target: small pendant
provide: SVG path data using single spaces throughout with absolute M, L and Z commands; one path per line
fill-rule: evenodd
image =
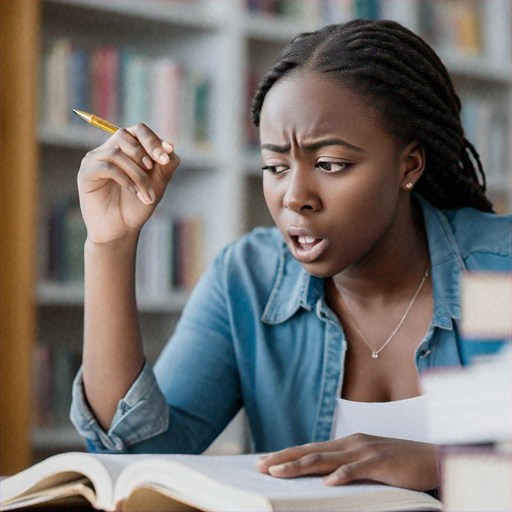
M 376 358 L 375 359 L 379 357 L 379 353 L 374 351 L 373 353 L 372 351 L 372 358 Z

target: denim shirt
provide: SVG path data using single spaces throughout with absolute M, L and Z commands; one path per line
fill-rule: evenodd
M 85 399 L 81 370 L 74 382 L 71 419 L 91 450 L 130 453 L 200 453 L 208 447 L 241 407 L 245 407 L 256 452 L 272 451 L 303 443 L 325 441 L 330 438 L 336 402 L 341 393 L 347 344 L 340 322 L 325 301 L 323 279 L 310 274 L 293 258 L 277 228 L 257 228 L 223 250 L 199 281 L 184 309 L 174 333 L 153 369 L 147 362 L 118 407 L 108 433 L 100 427 Z M 484 213 L 470 208 L 441 211 L 415 195 L 422 210 L 430 255 L 434 305 L 430 329 L 417 348 L 415 359 L 419 373 L 428 368 L 463 364 L 458 324 L 461 314 L 459 278 L 464 271 L 511 271 L 512 217 Z

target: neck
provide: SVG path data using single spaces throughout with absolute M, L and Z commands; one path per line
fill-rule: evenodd
M 360 301 L 371 299 L 389 299 L 395 297 L 399 299 L 403 295 L 408 295 L 412 288 L 416 288 L 424 273 L 428 262 L 428 248 L 421 213 L 413 208 L 410 202 L 402 206 L 403 212 L 398 211 L 393 221 L 383 237 L 359 260 L 332 278 L 333 283 L 343 296 L 347 296 Z

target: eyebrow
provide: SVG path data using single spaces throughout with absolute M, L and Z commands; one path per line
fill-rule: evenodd
M 320 148 L 328 146 L 337 145 L 343 146 L 358 152 L 364 153 L 364 150 L 345 141 L 341 139 L 337 138 L 329 138 L 327 139 L 323 139 L 307 144 L 302 145 L 303 150 L 308 151 L 313 151 Z M 291 148 L 291 144 L 281 145 L 283 146 L 267 143 L 261 145 L 261 150 L 268 150 L 273 152 L 282 153 L 288 153 Z

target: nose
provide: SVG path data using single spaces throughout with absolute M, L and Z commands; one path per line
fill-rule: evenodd
M 296 212 L 313 211 L 317 211 L 321 209 L 322 205 L 315 182 L 314 177 L 310 175 L 306 169 L 295 169 L 288 174 L 289 178 L 286 191 L 283 197 L 282 204 L 286 208 Z

